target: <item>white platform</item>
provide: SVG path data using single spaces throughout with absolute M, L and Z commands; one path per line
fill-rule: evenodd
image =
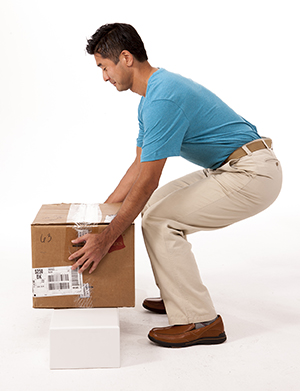
M 97 308 L 93 309 L 74 309 L 54 310 L 50 326 L 50 369 L 76 369 L 119 367 L 120 365 L 120 339 L 119 312 L 117 308 Z

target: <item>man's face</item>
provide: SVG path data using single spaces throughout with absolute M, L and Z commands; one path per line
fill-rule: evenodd
M 103 73 L 103 77 L 104 81 L 109 81 L 116 87 L 118 91 L 124 91 L 130 89 L 132 84 L 132 74 L 130 68 L 126 64 L 126 60 L 125 62 L 121 53 L 119 62 L 116 65 L 111 59 L 103 58 L 100 54 L 96 53 L 94 56 L 96 61 L 97 66 L 101 68 Z

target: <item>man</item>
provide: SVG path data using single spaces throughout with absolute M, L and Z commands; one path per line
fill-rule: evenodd
M 226 337 L 222 320 L 215 310 L 207 288 L 202 283 L 190 245 L 186 239 L 186 235 L 203 230 L 210 230 L 222 228 L 260 212 L 272 204 L 280 192 L 282 179 L 280 163 L 273 152 L 270 139 L 260 137 L 255 127 L 233 111 L 215 95 L 199 84 L 163 69 L 154 68 L 150 64 L 142 41 L 135 29 L 130 25 L 117 23 L 103 26 L 88 40 L 87 51 L 94 56 L 98 67 L 102 69 L 104 81 L 109 81 L 119 91 L 130 90 L 142 96 L 138 111 L 139 127 L 136 158 L 114 191 L 105 202 L 123 202 L 119 212 L 103 233 L 86 235 L 75 240 L 76 244 L 85 241 L 83 248 L 71 256 L 70 260 L 80 257 L 72 267 L 80 267 L 81 272 L 89 268 L 92 273 L 114 242 L 142 211 L 142 226 L 144 238 L 156 281 L 161 293 L 160 299 L 146 299 L 143 304 L 146 309 L 159 313 L 167 313 L 170 326 L 152 329 L 149 333 L 150 340 L 164 347 L 182 347 L 199 344 L 217 344 L 225 341 Z M 179 155 L 204 168 L 172 182 L 156 190 L 167 158 Z

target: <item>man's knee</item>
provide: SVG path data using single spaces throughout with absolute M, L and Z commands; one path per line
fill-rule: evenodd
M 155 205 L 149 206 L 148 204 L 148 206 L 144 208 L 141 222 L 143 233 L 147 233 L 147 231 L 153 231 L 153 229 L 158 229 L 157 226 L 159 218 L 156 216 L 155 209 L 156 209 Z
M 149 205 L 148 207 L 146 203 L 146 205 L 143 210 L 141 216 L 141 223 L 142 229 L 144 232 L 151 223 L 149 223 L 150 219 L 149 214 L 150 216 L 149 209 Z

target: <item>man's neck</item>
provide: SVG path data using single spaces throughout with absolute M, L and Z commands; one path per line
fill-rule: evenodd
M 148 61 L 143 62 L 135 64 L 134 78 L 132 84 L 131 91 L 145 97 L 146 95 L 147 88 L 148 84 L 148 81 L 152 74 L 158 70 L 158 68 L 155 68 L 150 65 Z

